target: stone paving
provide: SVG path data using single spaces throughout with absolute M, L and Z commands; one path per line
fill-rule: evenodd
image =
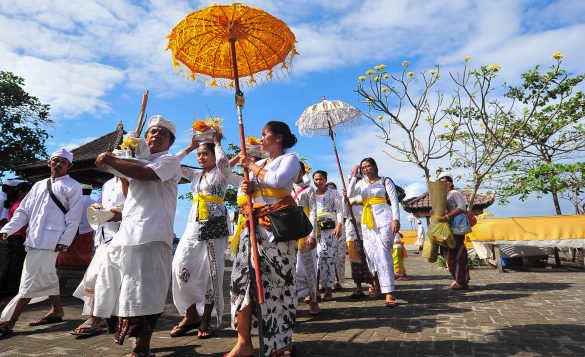
M 353 284 L 348 279 L 343 290 L 335 293 L 335 301 L 322 303 L 322 314 L 316 317 L 310 317 L 307 304 L 299 303 L 298 322 L 294 336 L 299 356 L 361 357 L 366 356 L 470 356 L 478 357 L 507 356 L 585 356 L 585 270 L 565 265 L 561 268 L 552 267 L 552 258 L 546 268 L 501 272 L 489 267 L 474 268 L 471 273 L 472 287 L 469 291 L 453 291 L 447 287 L 451 279 L 446 270 L 424 262 L 420 256 L 411 253 L 406 262 L 410 280 L 396 283 L 399 305 L 394 308 L 383 308 L 383 299 L 374 301 L 367 299 L 357 301 L 350 298 Z M 49 306 L 47 302 L 31 305 L 18 322 L 14 334 L 0 339 L 0 356 L 47 356 L 54 355 L 101 356 L 121 356 L 131 352 L 133 341 L 127 340 L 124 346 L 114 345 L 112 336 L 105 333 L 88 338 L 75 338 L 68 333 L 84 320 L 80 314 L 81 301 L 71 297 L 64 297 L 66 321 L 54 325 L 27 327 L 28 322 L 43 315 Z M 168 333 L 171 327 L 180 320 L 170 298 L 153 338 L 153 351 L 158 356 L 222 356 L 235 342 L 236 332 L 226 327 L 229 313 L 228 307 L 223 329 L 214 329 L 214 338 L 200 341 L 193 332 L 184 337 L 171 339 Z M 226 288 L 229 283 L 230 267 L 226 271 Z M 70 281 L 67 290 L 73 290 L 75 282 Z

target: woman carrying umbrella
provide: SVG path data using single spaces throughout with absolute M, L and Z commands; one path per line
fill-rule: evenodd
M 223 202 L 231 171 L 228 160 L 220 144 L 222 134 L 216 131 L 213 142 L 199 143 L 194 135 L 190 145 L 176 154 L 181 160 L 192 151 L 197 150 L 197 160 L 202 169 L 191 170 L 186 173 L 191 183 L 193 202 L 185 231 L 177 247 L 172 266 L 172 288 L 174 304 L 184 319 L 170 331 L 171 337 L 183 336 L 189 330 L 199 327 L 198 335 L 199 339 L 211 338 L 211 314 L 214 307 L 217 313 L 217 326 L 220 325 L 224 306 L 222 285 L 224 270 L 224 253 L 229 235 L 227 210 Z
M 398 197 L 392 180 L 379 176 L 376 161 L 371 158 L 366 158 L 352 169 L 352 177 L 349 187 L 349 196 L 361 195 L 364 207 L 361 222 L 363 237 L 363 243 L 370 270 L 376 276 L 370 297 L 375 299 L 380 292 L 386 295 L 384 307 L 394 307 L 396 303 L 393 293 L 394 289 L 394 278 L 393 249 L 394 237 L 400 228 L 399 218 Z M 358 170 L 364 176 L 363 180 L 357 182 Z
M 295 145 L 297 140 L 286 123 L 277 121 L 270 121 L 264 126 L 261 136 L 261 149 L 269 154 L 269 158 L 256 162 L 250 157 L 240 157 L 239 165 L 251 171 L 250 182 L 244 181 L 240 190 L 253 196 L 254 206 L 254 220 L 260 257 L 261 281 L 264 291 L 265 303 L 260 306 L 263 320 L 261 327 L 264 356 L 279 356 L 294 355 L 294 348 L 292 344 L 292 334 L 296 317 L 297 297 L 295 285 L 296 241 L 276 242 L 271 231 L 267 205 L 271 205 L 271 209 L 286 206 L 296 205 L 291 195 L 292 188 L 299 174 L 300 166 L 297 156 L 292 153 L 286 153 L 285 150 Z M 253 269 L 259 269 L 250 262 L 251 246 L 247 227 L 242 233 L 232 268 L 231 299 L 232 323 L 238 332 L 238 339 L 235 346 L 225 356 L 250 356 L 254 353 L 251 337 L 252 320 L 257 318 L 252 313 L 254 274 Z M 247 205 L 241 204 L 242 212 L 249 221 L 251 215 Z

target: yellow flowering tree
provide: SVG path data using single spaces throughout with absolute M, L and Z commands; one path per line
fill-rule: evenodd
M 498 75 L 502 68 L 499 64 L 484 65 L 478 70 L 469 69 L 469 62 L 465 60 L 463 72 L 450 75 L 456 86 L 452 104 L 447 110 L 452 125 L 448 125 L 452 132 L 441 138 L 449 142 L 456 141 L 451 157 L 451 163 L 453 167 L 464 169 L 468 174 L 468 180 L 471 184 L 470 211 L 476 194 L 481 187 L 496 187 L 501 201 L 505 202 L 507 197 L 518 195 L 522 198 L 526 198 L 530 192 L 549 191 L 554 189 L 553 175 L 550 171 L 551 184 L 530 187 L 530 182 L 544 182 L 546 177 L 543 171 L 533 170 L 535 164 L 547 162 L 546 157 L 554 151 L 553 147 L 560 147 L 562 141 L 571 137 L 579 139 L 570 145 L 563 146 L 562 153 L 573 152 L 584 143 L 582 127 L 578 123 L 583 117 L 583 99 L 577 99 L 569 110 L 566 106 L 570 98 L 582 98 L 582 93 L 572 96 L 573 88 L 583 80 L 583 75 L 572 79 L 561 67 L 562 54 L 556 53 L 552 55 L 556 62 L 548 71 L 541 73 L 539 66 L 521 75 L 522 81 L 519 86 L 510 86 L 498 83 Z M 570 126 L 572 134 L 565 135 L 560 133 Z M 555 197 L 555 207 L 560 214 L 558 201 Z M 533 171 L 539 178 L 528 176 Z M 532 156 L 533 162 L 527 159 Z
M 358 95 L 358 100 L 366 105 L 368 109 L 365 114 L 380 130 L 380 137 L 391 150 L 385 152 L 397 161 L 413 163 L 423 171 L 425 177 L 428 181 L 431 177 L 430 162 L 446 157 L 451 152 L 453 141 L 438 141 L 439 135 L 446 136 L 450 131 L 442 125 L 449 123 L 445 112 L 441 110 L 444 104 L 444 95 L 434 88 L 440 77 L 440 66 L 418 73 L 408 70 L 409 62 L 403 60 L 401 73 L 395 74 L 387 72 L 385 65 L 379 65 L 366 71 L 364 75 L 358 77 L 358 85 L 355 91 Z M 398 141 L 396 132 L 392 128 L 399 128 L 401 139 L 404 134 L 407 139 Z

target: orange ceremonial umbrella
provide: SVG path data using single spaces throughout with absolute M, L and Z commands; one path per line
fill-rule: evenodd
M 202 80 L 207 86 L 216 87 L 234 88 L 238 118 L 241 152 L 246 156 L 246 150 L 242 111 L 244 103 L 244 96 L 240 89 L 240 79 L 250 86 L 260 81 L 272 79 L 274 75 L 283 75 L 287 73 L 294 57 L 297 53 L 295 49 L 295 36 L 285 23 L 262 10 L 238 3 L 227 5 L 212 5 L 189 14 L 171 31 L 167 49 L 172 51 L 173 65 L 184 75 L 194 80 Z M 255 272 L 258 301 L 261 305 L 264 301 L 260 276 L 260 267 L 255 228 L 253 224 L 249 224 L 250 237 L 254 253 Z M 250 213 L 252 211 L 252 198 L 249 194 L 247 202 Z M 250 180 L 248 171 L 244 170 L 244 180 Z

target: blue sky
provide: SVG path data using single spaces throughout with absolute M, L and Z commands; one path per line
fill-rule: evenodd
M 257 136 L 266 120 L 283 120 L 294 128 L 294 123 L 306 107 L 320 100 L 322 96 L 342 100 L 362 109 L 354 92 L 358 76 L 375 65 L 386 64 L 391 71 L 400 71 L 402 60 L 408 60 L 413 71 L 429 69 L 441 63 L 443 73 L 461 71 L 464 55 L 471 56 L 470 66 L 498 63 L 502 66 L 501 79 L 511 83 L 517 82 L 520 73 L 540 63 L 544 66 L 552 65 L 551 54 L 559 50 L 565 55 L 564 66 L 571 72 L 583 72 L 584 64 L 585 2 L 579 0 L 553 1 L 479 1 L 309 0 L 283 1 L 249 1 L 245 4 L 264 9 L 288 23 L 297 38 L 298 55 L 288 77 L 252 88 L 244 88 L 246 95 L 244 118 L 247 134 Z M 237 143 L 236 116 L 232 92 L 206 88 L 173 72 L 165 37 L 184 16 L 211 3 L 206 1 L 134 1 L 80 0 L 75 2 L 56 0 L 5 0 L 0 3 L 0 69 L 14 72 L 26 80 L 26 89 L 52 107 L 51 115 L 57 124 L 48 130 L 53 137 L 48 143 L 49 152 L 63 146 L 72 148 L 112 130 L 120 119 L 128 130 L 136 125 L 142 95 L 147 88 L 151 91 L 147 114 L 162 114 L 175 122 L 180 133 L 172 152 L 185 146 L 190 138 L 186 133 L 195 118 L 202 118 L 209 114 L 223 118 L 228 143 Z M 396 162 L 384 153 L 385 146 L 371 125 L 364 123 L 355 129 L 337 132 L 337 142 L 345 172 L 363 157 L 372 156 L 377 160 L 383 174 L 391 176 L 412 195 L 423 193 L 424 185 L 420 171 L 413 165 Z M 324 169 L 338 182 L 330 141 L 327 137 L 305 138 L 299 136 L 299 144 L 292 149 L 308 158 L 312 169 Z M 499 217 L 554 214 L 552 202 L 547 196 L 540 200 L 533 198 L 521 205 L 514 201 L 506 206 L 494 206 L 489 210 Z M 177 234 L 182 234 L 189 208 L 189 202 L 179 202 L 175 225 Z M 187 164 L 196 164 L 193 156 L 186 159 Z M 444 74 L 442 81 L 448 86 L 448 76 Z

